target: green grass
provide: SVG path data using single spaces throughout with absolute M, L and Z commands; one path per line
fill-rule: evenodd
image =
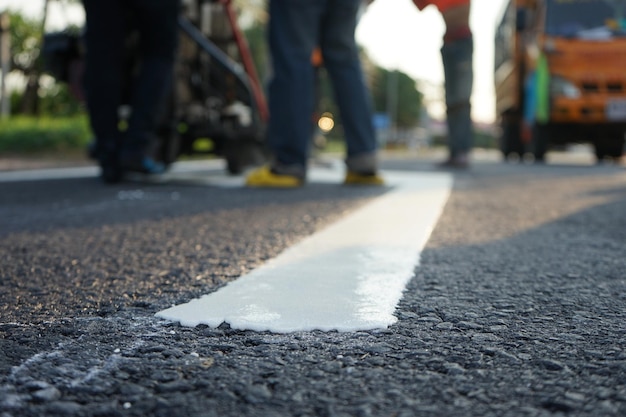
M 75 116 L 63 117 L 44 116 L 39 118 L 23 116 L 15 116 L 5 119 L 0 119 L 0 154 L 24 156 L 52 155 L 63 156 L 79 155 L 83 156 L 86 148 L 92 137 L 87 116 L 84 114 Z M 345 144 L 340 132 L 326 136 L 324 143 L 317 148 L 317 152 L 345 154 Z M 493 148 L 497 147 L 497 138 L 481 132 L 475 132 L 474 138 L 476 147 Z M 202 157 L 206 158 L 213 145 L 210 140 L 199 140 L 194 146 L 196 151 L 203 152 Z M 445 145 L 445 138 L 435 137 L 432 146 Z
M 71 117 L 56 117 L 46 116 L 37 118 L 33 117 L 17 116 L 0 120 L 0 152 L 15 154 L 28 154 L 46 152 L 59 152 L 72 151 L 85 148 L 90 140 L 91 134 L 87 117 L 82 115 Z

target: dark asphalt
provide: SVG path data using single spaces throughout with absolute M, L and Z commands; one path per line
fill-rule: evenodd
M 541 166 L 480 162 L 468 172 L 455 174 L 455 188 L 397 310 L 398 322 L 387 330 L 374 332 L 275 334 L 234 331 L 227 326 L 186 328 L 153 318 L 154 312 L 212 291 L 255 267 L 293 243 L 379 195 L 385 190 L 348 188 L 330 184 L 313 184 L 296 191 L 224 189 L 203 186 L 126 184 L 108 188 L 91 179 L 0 184 L 0 417 L 35 416 L 626 416 L 626 170 L 623 166 L 584 166 L 562 163 Z M 389 169 L 432 170 L 431 161 L 395 158 L 384 162 Z

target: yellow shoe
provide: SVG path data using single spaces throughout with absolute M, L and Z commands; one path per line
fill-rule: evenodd
M 251 172 L 246 179 L 246 186 L 250 187 L 269 188 L 295 188 L 303 185 L 303 180 L 293 175 L 286 175 L 276 174 L 272 172 L 269 166 L 264 166 Z
M 348 171 L 345 178 L 344 183 L 346 185 L 369 185 L 380 186 L 384 185 L 384 179 L 378 174 L 374 174 L 370 175 L 355 173 L 357 172 Z

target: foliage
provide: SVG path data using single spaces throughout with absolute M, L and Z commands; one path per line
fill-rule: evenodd
M 40 89 L 40 94 L 38 100 L 39 113 L 43 116 L 56 117 L 78 117 L 83 116 L 86 110 L 83 104 L 76 99 L 71 93 L 67 85 L 59 82 L 51 82 L 49 86 Z M 10 99 L 11 105 L 10 105 L 12 117 L 23 115 L 20 109 L 20 104 L 23 99 L 23 92 L 14 90 L 11 93 Z
M 499 148 L 497 136 L 493 132 L 485 131 L 479 129 L 475 129 L 473 133 L 473 148 L 495 149 Z M 437 146 L 447 146 L 447 137 L 438 135 L 437 135 L 432 138 L 432 145 Z
M 85 148 L 89 142 L 91 136 L 87 117 L 81 116 L 60 118 L 56 117 L 47 117 L 37 118 L 22 116 L 0 120 L 0 152 L 7 153 L 22 153 L 48 151 L 64 151 Z
M 481 148 L 491 149 L 495 149 L 499 148 L 498 138 L 495 134 L 479 130 L 474 132 L 474 147 Z
M 377 68 L 374 75 L 371 88 L 375 111 L 380 112 L 385 112 L 393 106 L 396 110 L 395 115 L 395 125 L 400 128 L 409 128 L 417 126 L 419 122 L 422 105 L 423 94 L 417 89 L 416 82 L 407 74 L 397 71 L 391 71 L 381 68 Z M 390 100 L 395 100 L 395 103 L 390 103 Z
M 44 70 L 42 50 L 43 42 L 43 28 L 46 21 L 29 18 L 18 12 L 10 11 L 11 57 L 11 65 L 12 73 L 20 74 L 26 85 L 25 90 L 12 93 L 11 100 L 12 114 L 57 114 L 63 116 L 81 112 L 81 106 L 68 92 L 67 86 L 59 82 L 55 82 L 50 78 L 42 75 Z M 80 30 L 73 25 L 66 29 L 72 31 Z M 71 3 L 71 0 L 62 0 L 66 3 Z
M 36 61 L 39 56 L 42 37 L 41 26 L 41 22 L 27 17 L 17 12 L 9 12 L 10 20 L 11 49 L 12 53 L 12 68 L 23 73 L 30 71 L 36 65 Z
M 269 53 L 266 38 L 266 26 L 263 24 L 258 22 L 249 26 L 243 31 L 246 38 L 259 79 L 263 83 L 269 75 Z
M 239 22 L 242 28 L 247 28 L 251 25 L 256 25 L 261 24 L 267 21 L 267 0 L 234 0 L 235 9 L 239 17 Z
M 78 116 L 82 114 L 86 111 L 84 105 L 71 93 L 67 84 L 59 82 L 51 82 L 50 86 L 40 89 L 39 102 L 39 111 L 41 115 L 48 115 L 58 117 Z

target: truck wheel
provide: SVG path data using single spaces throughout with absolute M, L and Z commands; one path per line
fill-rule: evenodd
M 521 161 L 525 151 L 520 132 L 521 127 L 519 122 L 507 121 L 503 121 L 501 125 L 502 130 L 502 134 L 500 138 L 500 149 L 503 155 L 504 160 L 507 161 L 514 154 L 518 154 L 520 161 Z
M 610 153 L 609 151 L 609 156 L 615 159 L 620 159 L 624 154 L 624 140 L 620 140 L 622 141 L 616 141 L 611 148 Z
M 550 134 L 548 126 L 535 123 L 533 127 L 532 132 L 532 152 L 536 163 L 545 163 L 545 155 L 547 151 L 549 142 L 549 136 Z
M 595 153 L 596 158 L 598 163 L 602 162 L 606 158 L 617 159 L 621 158 L 624 152 L 624 140 L 617 139 L 613 140 L 607 139 L 602 139 L 604 140 L 599 140 L 594 143 Z

